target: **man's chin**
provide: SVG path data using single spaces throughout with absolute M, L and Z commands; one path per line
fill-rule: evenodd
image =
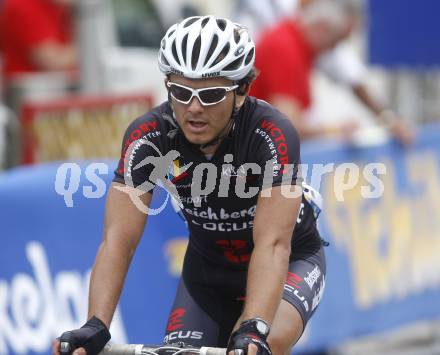
M 207 143 L 211 141 L 213 138 L 202 137 L 194 134 L 185 134 L 185 138 L 191 143 L 197 145 L 202 145 Z

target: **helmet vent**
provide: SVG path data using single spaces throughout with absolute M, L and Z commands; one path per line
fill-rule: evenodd
M 198 15 L 197 17 L 193 17 L 187 20 L 183 26 L 185 28 L 189 26 L 193 23 L 200 19 L 200 18 Z
M 199 59 L 201 46 L 201 36 L 199 35 L 194 43 L 192 57 L 192 63 L 191 61 L 192 66 L 192 70 L 195 70 L 196 67 Z
M 238 44 L 240 40 L 240 32 L 236 29 L 234 29 L 234 41 Z
M 186 34 L 183 39 L 182 42 L 182 52 L 184 63 L 187 63 L 187 46 L 188 34 Z
M 212 65 L 213 66 L 217 64 L 227 55 L 229 51 L 230 45 L 229 43 L 226 43 L 222 50 L 219 54 L 216 59 Z
M 226 66 L 223 70 L 227 71 L 234 70 L 238 69 L 239 68 L 241 64 L 244 59 L 244 55 L 242 55 L 242 56 L 238 58 Z
M 218 36 L 215 34 L 212 39 L 211 44 L 205 59 L 204 65 L 206 65 L 206 64 L 211 57 L 214 51 L 217 46 L 218 42 Z
M 251 61 L 254 56 L 254 49 L 253 47 L 246 57 L 245 61 L 245 65 L 248 65 Z
M 177 42 L 173 41 L 172 48 L 172 52 L 174 59 L 177 63 L 180 63 L 177 53 L 176 47 L 176 43 Z
M 171 31 L 170 31 L 168 35 L 168 37 L 171 37 L 172 35 L 173 33 L 174 35 L 175 29 Z
M 223 19 L 217 19 L 216 21 L 219 28 L 223 31 L 225 30 L 226 26 L 226 21 Z
M 210 19 L 209 17 L 205 17 L 202 22 L 201 24 L 201 28 L 204 28 L 206 24 L 207 24 Z

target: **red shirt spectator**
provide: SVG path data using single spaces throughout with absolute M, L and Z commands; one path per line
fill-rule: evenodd
M 260 74 L 252 85 L 250 94 L 269 102 L 286 115 L 295 126 L 302 139 L 324 136 L 336 136 L 350 138 L 360 125 L 356 120 L 348 120 L 319 124 L 314 124 L 305 119 L 304 112 L 311 106 L 311 73 L 315 60 L 333 50 L 340 42 L 345 40 L 356 26 L 358 20 L 359 6 L 352 2 L 339 2 L 327 0 L 301 0 L 301 11 L 293 18 L 288 18 L 263 34 L 257 45 L 255 67 L 260 70 Z M 386 124 L 392 134 L 404 144 L 411 143 L 413 135 L 411 129 L 395 114 L 387 115 L 390 119 L 386 119 L 382 105 L 376 101 L 362 81 L 349 81 L 352 91 L 366 107 L 370 109 L 379 123 Z
M 274 27 L 263 35 L 257 44 L 256 51 L 256 59 L 255 66 L 260 72 L 256 80 L 252 85 L 250 94 L 264 100 L 269 101 L 275 96 L 280 95 L 295 99 L 300 104 L 302 109 L 309 108 L 311 101 L 310 78 L 315 56 L 311 47 L 305 40 L 296 23 L 289 20 L 286 20 Z
M 72 24 L 70 7 L 53 0 L 5 0 L 0 14 L 0 31 L 2 37 L 4 60 L 4 70 L 5 78 L 9 79 L 16 74 L 42 71 L 47 70 L 63 70 L 73 67 L 74 58 L 72 42 Z M 41 55 L 36 51 L 43 46 L 49 46 L 55 49 L 59 55 Z

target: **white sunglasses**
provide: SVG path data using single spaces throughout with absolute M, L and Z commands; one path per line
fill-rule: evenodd
M 171 96 L 177 101 L 181 103 L 186 104 L 190 103 L 193 97 L 197 97 L 202 105 L 206 106 L 213 105 L 219 103 L 225 99 L 227 92 L 237 89 L 238 85 L 215 87 L 209 87 L 205 88 L 195 89 L 179 84 L 168 81 L 166 84 L 169 89 Z

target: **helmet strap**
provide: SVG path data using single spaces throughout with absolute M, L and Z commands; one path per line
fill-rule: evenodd
M 171 139 L 174 139 L 179 131 L 181 131 L 181 129 L 175 117 L 174 109 L 173 109 L 171 97 L 169 90 L 168 92 L 168 102 L 170 106 L 172 113 L 172 117 L 168 115 L 163 115 L 163 118 L 169 122 L 174 128 L 168 132 L 167 136 Z

